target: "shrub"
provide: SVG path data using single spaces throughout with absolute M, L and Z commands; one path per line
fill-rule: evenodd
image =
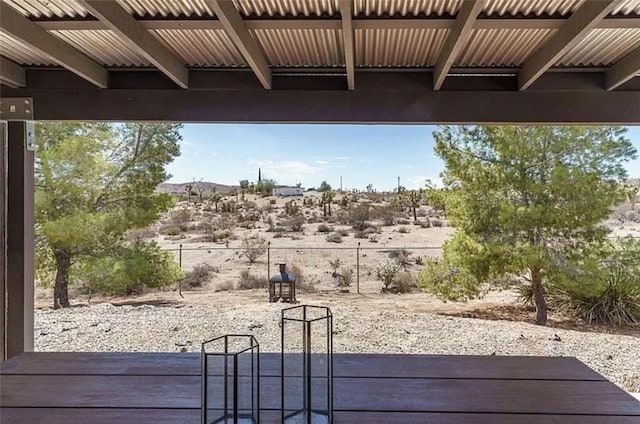
M 399 273 L 393 281 L 390 287 L 389 286 L 389 291 L 397 293 L 407 293 L 414 289 L 417 285 L 414 276 L 411 272 L 405 271 Z
M 143 241 L 146 239 L 151 239 L 156 236 L 156 232 L 151 228 L 141 228 L 128 230 L 125 236 L 127 240 L 136 242 L 137 241 Z
M 364 231 L 356 231 L 354 234 L 354 236 L 355 238 L 364 239 L 368 238 L 368 233 Z
M 326 239 L 328 242 L 341 243 L 343 242 L 341 234 L 335 232 L 328 235 L 327 235 Z
M 410 225 L 411 223 L 411 221 L 405 218 L 399 218 L 396 223 L 399 225 Z
M 484 286 L 478 284 L 474 277 L 463 270 L 456 267 L 451 264 L 446 260 L 439 260 L 429 259 L 425 261 L 425 269 L 418 274 L 418 285 L 422 288 L 443 300 L 466 301 L 470 299 L 475 298 L 482 294 Z
M 398 232 L 404 234 L 409 233 L 409 230 L 405 227 L 403 226 L 398 229 Z
M 355 274 L 353 269 L 346 269 L 339 273 L 338 272 L 335 279 L 337 287 L 350 287 L 355 278 Z
M 227 280 L 228 281 L 221 282 L 217 285 L 215 290 L 216 292 L 223 291 L 230 291 L 235 289 L 235 285 L 233 281 Z
M 164 233 L 167 235 L 171 236 L 175 236 L 180 235 L 182 231 L 179 227 L 175 226 L 173 227 L 168 227 L 164 229 Z
M 339 257 L 334 260 L 329 260 L 329 264 L 332 270 L 331 276 L 334 278 L 337 278 L 339 268 L 341 267 L 342 263 Z
M 314 286 L 313 282 L 307 280 L 301 267 L 294 263 L 289 267 L 289 271 L 296 277 L 296 290 L 300 292 L 304 292 L 311 293 L 316 292 L 315 286 Z
M 350 207 L 349 209 L 348 222 L 352 225 L 353 229 L 358 230 L 362 230 L 366 229 L 369 224 L 368 223 L 371 219 L 371 207 L 367 204 L 358 204 Z
M 412 252 L 407 250 L 408 249 L 401 249 L 399 250 L 394 250 L 389 253 L 389 258 L 394 259 L 399 266 L 405 267 L 411 263 L 410 257 L 412 254 Z
M 349 231 L 345 229 L 341 229 L 337 231 L 342 237 L 346 237 L 349 236 Z
M 259 277 L 251 273 L 249 269 L 240 271 L 238 282 L 238 288 L 242 290 L 255 289 L 260 289 L 268 287 L 268 279 Z
M 561 288 L 555 288 L 550 291 L 548 298 L 549 306 L 559 312 L 567 314 L 583 319 L 589 324 L 594 323 L 618 325 L 640 325 L 640 273 L 637 267 L 618 263 L 614 263 L 606 266 L 597 271 L 594 280 L 589 282 L 584 281 L 580 284 L 571 284 Z
M 429 228 L 431 227 L 431 223 L 428 217 L 424 220 L 418 221 L 415 223 L 417 224 L 422 228 Z
M 248 259 L 249 263 L 255 263 L 257 259 L 264 255 L 267 250 L 267 240 L 258 236 L 254 236 L 252 237 L 244 237 L 242 241 L 242 250 L 243 248 L 242 256 L 244 256 Z
M 138 242 L 121 244 L 112 250 L 110 256 L 88 258 L 72 270 L 72 279 L 80 282 L 83 287 L 93 293 L 101 293 L 119 295 L 129 295 L 150 288 L 160 288 L 176 283 L 184 277 L 184 273 L 176 262 L 173 253 L 162 251 L 155 242 Z
M 319 225 L 317 231 L 320 233 L 329 233 L 333 231 L 333 227 L 332 227 L 324 223 Z
M 185 278 L 181 282 L 182 286 L 187 288 L 191 288 L 200 287 L 209 280 L 211 274 L 220 271 L 216 268 L 206 263 L 202 263 L 195 266 L 191 271 L 187 272 Z
M 388 292 L 390 287 L 399 271 L 400 271 L 400 267 L 394 262 L 389 261 L 379 266 L 375 270 L 375 278 L 383 283 L 382 292 Z
M 289 231 L 294 232 L 302 232 L 304 228 L 304 226 L 305 220 L 304 215 L 300 214 L 298 215 L 292 216 L 290 217 L 286 220 L 285 224 L 289 229 Z
M 431 221 L 431 225 L 434 227 L 443 227 L 444 225 L 443 221 L 442 221 L 439 219 L 432 219 Z
M 191 221 L 192 215 L 191 211 L 188 209 L 180 209 L 171 211 L 168 218 L 168 222 L 170 225 L 179 227 L 183 231 L 187 231 L 189 222 Z

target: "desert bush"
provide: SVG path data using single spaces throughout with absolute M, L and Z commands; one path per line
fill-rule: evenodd
M 305 220 L 304 215 L 300 214 L 297 215 L 288 217 L 285 221 L 284 223 L 287 228 L 292 232 L 301 232 L 304 230 L 304 226 Z
M 444 225 L 443 221 L 439 219 L 432 219 L 431 221 L 431 225 L 434 227 L 443 227 Z
M 249 269 L 245 269 L 240 271 L 237 287 L 241 290 L 258 289 L 267 288 L 268 284 L 268 279 L 259 277 L 251 273 Z
M 343 242 L 342 237 L 340 233 L 335 232 L 326 236 L 326 239 L 328 242 L 341 243 Z
M 320 233 L 329 233 L 333 231 L 333 227 L 332 227 L 324 223 L 319 225 L 317 231 Z
M 382 292 L 388 292 L 390 287 L 397 275 L 400 270 L 400 268 L 396 263 L 391 261 L 387 261 L 386 263 L 379 266 L 375 269 L 375 276 L 376 280 L 381 281 L 383 285 Z
M 368 238 L 368 234 L 364 231 L 356 231 L 354 234 L 354 236 L 355 238 L 364 239 Z
M 359 204 L 353 205 L 349 208 L 348 218 L 348 222 L 352 225 L 353 229 L 358 230 L 363 230 L 367 228 L 372 217 L 371 209 L 370 205 L 366 204 Z
M 349 231 L 345 229 L 340 229 L 336 231 L 343 237 L 345 237 L 349 236 Z
M 170 212 L 167 221 L 169 225 L 178 227 L 183 231 L 188 231 L 188 225 L 191 220 L 192 216 L 192 212 L 188 209 L 177 209 L 179 210 L 174 210 Z
M 342 263 L 339 257 L 334 260 L 329 260 L 329 264 L 331 268 L 332 271 L 331 276 L 334 278 L 336 278 L 338 274 L 338 271 L 342 264 Z
M 418 225 L 422 228 L 429 228 L 431 227 L 431 223 L 428 217 L 424 220 L 417 221 L 414 223 Z
M 230 280 L 226 280 L 228 281 L 224 281 L 217 284 L 215 290 L 216 292 L 223 291 L 231 291 L 235 289 L 235 283 Z
M 424 265 L 424 258 L 423 260 L 422 256 L 416 256 L 414 259 L 416 265 Z
M 255 263 L 257 259 L 264 255 L 267 250 L 267 240 L 258 236 L 254 236 L 252 237 L 244 237 L 242 241 L 242 250 L 243 248 L 242 256 L 244 256 L 248 259 L 249 263 Z
M 187 288 L 191 288 L 202 287 L 204 283 L 208 281 L 212 273 L 216 273 L 220 270 L 206 263 L 202 263 L 197 265 L 190 271 L 186 273 L 185 278 L 181 282 L 182 286 Z
M 377 243 L 378 241 L 378 235 L 376 234 L 372 234 L 374 235 L 369 236 L 369 242 L 373 243 Z
M 410 256 L 412 255 L 412 252 L 405 249 L 400 249 L 398 250 L 394 250 L 388 253 L 389 258 L 394 259 L 397 264 L 404 267 L 408 266 L 411 262 Z
M 435 295 L 442 300 L 466 301 L 470 299 L 479 297 L 487 288 L 483 285 L 477 284 L 475 278 L 463 270 L 452 265 L 446 260 L 426 259 L 424 270 L 418 273 L 418 285 L 425 290 Z
M 605 266 L 596 272 L 594 280 L 552 288 L 548 296 L 549 307 L 559 312 L 585 320 L 589 324 L 593 323 L 617 325 L 640 325 L 640 273 L 637 266 L 633 266 L 617 263 L 613 263 Z
M 345 269 L 338 273 L 337 274 L 335 280 L 337 286 L 342 288 L 346 287 L 350 287 L 353 282 L 355 278 L 355 274 L 353 269 Z
M 411 221 L 405 218 L 401 218 L 396 221 L 396 223 L 399 225 L 410 225 L 411 223 Z
M 417 286 L 415 277 L 410 271 L 404 271 L 397 274 L 388 290 L 395 293 L 407 293 L 413 290 Z
M 176 236 L 180 234 L 181 234 L 182 230 L 179 227 L 175 226 L 171 226 L 173 227 L 168 227 L 163 230 L 164 234 L 171 236 Z
M 398 230 L 399 233 L 405 234 L 410 232 L 407 228 L 403 226 L 404 227 L 400 227 Z

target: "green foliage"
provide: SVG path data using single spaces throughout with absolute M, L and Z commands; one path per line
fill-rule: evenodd
M 482 294 L 481 286 L 476 278 L 462 269 L 456 267 L 445 260 L 426 259 L 424 270 L 418 273 L 418 285 L 426 291 L 435 295 L 442 300 L 465 301 L 478 297 Z
M 271 195 L 273 191 L 273 190 L 276 186 L 276 181 L 272 179 L 261 179 L 255 186 L 255 191 L 264 195 Z
M 355 279 L 355 274 L 353 269 L 349 268 L 350 269 L 345 269 L 338 273 L 335 280 L 337 286 L 341 288 L 350 287 Z
M 115 249 L 127 230 L 146 227 L 157 220 L 160 214 L 173 204 L 170 195 L 155 192 L 157 185 L 168 178 L 165 168 L 179 153 L 180 125 L 164 124 L 136 124 L 114 125 L 103 123 L 40 123 L 36 127 L 37 158 L 35 172 L 35 214 L 37 237 L 44 247 L 38 251 L 56 258 L 68 258 L 56 263 L 57 273 L 54 307 L 69 306 L 67 288 L 69 281 L 69 263 L 82 267 L 84 259 L 95 257 L 96 251 L 109 256 L 111 247 Z M 122 284 L 114 281 L 114 290 L 119 291 Z M 120 258 L 104 258 L 105 261 L 116 261 Z M 45 262 L 37 260 L 38 265 Z
M 331 191 L 332 189 L 331 185 L 326 182 L 327 181 L 322 181 L 318 189 L 319 192 L 322 192 Z
M 379 266 L 375 270 L 375 276 L 376 280 L 381 281 L 383 285 L 382 291 L 385 292 L 389 291 L 389 289 L 397 275 L 400 271 L 400 267 L 394 262 L 389 261 Z
M 174 226 L 172 227 L 167 227 L 164 231 L 166 235 L 171 236 L 175 236 L 180 235 L 182 231 L 180 227 Z
M 147 289 L 164 287 L 176 283 L 185 276 L 170 252 L 163 252 L 155 242 L 135 242 L 121 244 L 110 250 L 109 255 L 101 255 L 97 257 L 84 258 L 72 267 L 72 279 L 77 282 L 86 290 L 92 293 L 101 293 L 117 295 L 127 295 Z
M 610 209 L 622 199 L 621 181 L 627 176 L 622 163 L 635 157 L 635 150 L 629 140 L 624 137 L 625 129 L 616 127 L 520 126 L 453 127 L 445 126 L 434 133 L 436 153 L 444 160 L 446 167 L 442 177 L 447 189 L 443 191 L 449 221 L 459 230 L 444 247 L 445 262 L 473 276 L 468 284 L 478 284 L 501 276 L 529 272 L 538 285 L 555 277 L 560 271 L 559 264 L 570 256 L 585 253 L 588 246 L 602 241 L 607 231 L 598 225 L 610 215 Z M 545 324 L 544 305 L 539 303 L 536 323 Z
M 251 237 L 244 237 L 242 241 L 242 248 L 243 250 L 242 255 L 246 257 L 250 263 L 255 263 L 257 259 L 266 254 L 267 250 L 267 240 L 258 236 Z

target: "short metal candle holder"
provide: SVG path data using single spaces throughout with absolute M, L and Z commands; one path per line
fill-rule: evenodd
M 251 335 L 224 335 L 203 343 L 201 352 L 202 370 L 202 387 L 201 400 L 202 404 L 201 419 L 202 424 L 222 423 L 227 424 L 256 424 L 260 423 L 259 406 L 260 383 L 259 378 L 259 345 L 255 337 Z
M 303 305 L 282 309 L 281 322 L 281 380 L 282 422 L 308 424 L 316 423 L 329 424 L 333 422 L 333 371 L 332 314 L 330 308 L 317 306 Z

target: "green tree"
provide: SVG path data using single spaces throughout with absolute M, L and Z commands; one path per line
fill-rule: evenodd
M 422 203 L 424 196 L 423 190 L 412 190 L 408 192 L 408 198 L 409 204 L 413 212 L 414 221 L 417 221 L 417 210 Z
M 155 192 L 156 186 L 168 178 L 165 168 L 179 153 L 180 125 L 166 124 L 138 124 L 112 125 L 104 123 L 47 123 L 36 126 L 36 140 L 38 149 L 35 173 L 36 188 L 35 199 L 36 228 L 40 254 L 49 254 L 51 260 L 39 259 L 38 264 L 51 264 L 55 274 L 54 297 L 54 308 L 69 307 L 68 288 L 72 266 L 79 266 L 83 259 L 108 254 L 123 243 L 123 235 L 127 230 L 146 226 L 156 221 L 160 213 L 170 207 L 172 200 L 169 195 Z
M 272 179 L 262 179 L 256 184 L 255 189 L 255 191 L 263 194 L 264 195 L 271 195 L 273 191 L 273 190 L 276 186 L 276 181 Z
M 318 189 L 319 192 L 322 192 L 331 191 L 332 189 L 331 185 L 326 182 L 327 181 L 322 181 Z
M 321 202 L 323 209 L 323 216 L 331 216 L 331 203 L 334 197 L 335 197 L 335 193 L 331 191 L 324 191 L 322 194 L 321 198 Z
M 627 175 L 622 164 L 635 157 L 636 152 L 629 140 L 624 137 L 625 129 L 617 127 L 522 126 L 454 127 L 445 126 L 434 132 L 435 152 L 446 162 L 442 180 L 450 190 L 444 192 L 448 218 L 457 229 L 455 236 L 444 246 L 444 260 L 473 276 L 476 285 L 504 275 L 528 273 L 531 282 L 536 309 L 536 324 L 546 325 L 547 309 L 543 284 L 553 280 L 565 271 L 567 262 L 587 253 L 594 245 L 602 244 L 608 231 L 599 224 L 610 215 L 610 209 L 622 199 L 621 181 Z

